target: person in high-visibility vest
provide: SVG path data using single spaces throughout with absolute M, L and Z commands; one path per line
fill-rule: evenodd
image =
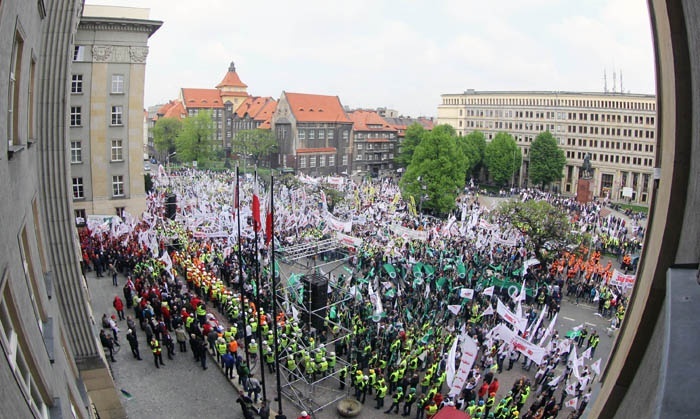
M 426 413 L 426 417 L 427 419 L 431 419 L 437 412 L 438 411 L 438 407 L 435 403 L 435 402 L 431 400 L 430 404 L 425 408 Z
M 404 394 L 402 387 L 398 386 L 400 387 L 397 387 L 395 392 L 392 396 L 392 403 L 390 407 L 385 413 L 391 413 L 391 411 L 395 409 L 395 413 L 399 414 L 399 405 L 402 400 L 403 400 Z
M 157 369 L 161 366 L 159 365 L 164 365 L 164 363 L 162 357 L 162 349 L 159 341 L 154 336 L 151 340 L 150 345 L 151 346 L 154 357 L 154 362 Z

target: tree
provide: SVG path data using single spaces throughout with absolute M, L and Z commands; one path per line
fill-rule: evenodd
M 154 146 L 155 150 L 161 155 L 161 160 L 163 160 L 163 156 L 173 153 L 176 149 L 175 141 L 182 130 L 182 123 L 180 119 L 174 118 L 159 118 L 153 128 Z
M 531 144 L 529 155 L 530 161 L 529 170 L 529 174 L 531 182 L 536 185 L 540 185 L 543 189 L 545 185 L 561 179 L 563 175 L 563 169 L 566 163 L 566 158 L 564 152 L 559 148 L 556 140 L 548 130 L 539 134 Z
M 522 156 L 520 150 L 512 136 L 504 132 L 499 132 L 490 143 L 486 146 L 485 153 L 485 163 L 490 174 L 494 182 L 499 186 L 503 186 L 509 183 L 514 175 L 520 168 L 522 161 Z
M 438 214 L 446 214 L 454 208 L 456 197 L 464 185 L 464 157 L 457 145 L 454 129 L 448 126 L 439 126 L 434 128 L 432 132 L 425 132 L 421 141 L 414 151 L 412 160 L 400 182 L 400 187 L 405 200 L 409 200 L 412 195 L 414 200 L 421 203 L 421 208 L 429 209 Z
M 485 135 L 479 131 L 473 131 L 465 137 L 458 137 L 458 143 L 467 161 L 467 174 L 471 173 L 473 174 L 479 170 L 483 164 L 486 145 Z
M 498 209 L 498 215 L 509 220 L 511 224 L 518 228 L 530 238 L 538 250 L 542 248 L 544 244 L 550 241 L 559 243 L 563 243 L 567 241 L 571 230 L 571 224 L 564 210 L 558 208 L 543 200 L 539 201 L 533 200 L 529 200 L 524 202 L 511 200 L 501 204 Z
M 212 139 L 215 132 L 215 127 L 210 112 L 201 111 L 195 115 L 184 119 L 182 129 L 175 142 L 178 159 L 184 162 L 196 161 L 200 165 L 205 166 L 213 154 L 213 143 Z
M 234 149 L 240 153 L 247 155 L 251 155 L 256 166 L 259 164 L 260 159 L 264 156 L 268 157 L 273 152 L 277 150 L 278 144 L 274 134 L 269 130 L 256 129 L 252 130 L 247 130 L 239 131 L 232 142 Z
M 406 168 L 409 166 L 413 157 L 415 149 L 418 145 L 423 137 L 427 132 L 422 125 L 418 123 L 414 123 L 406 129 L 405 136 L 400 145 L 400 150 L 395 159 L 396 164 L 401 167 Z

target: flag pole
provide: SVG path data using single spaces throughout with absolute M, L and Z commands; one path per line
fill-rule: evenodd
M 261 321 L 260 323 L 261 315 L 260 294 L 261 290 L 260 281 L 260 262 L 258 244 L 258 232 L 261 228 L 260 221 L 259 204 L 258 209 L 257 220 L 256 218 L 255 209 L 253 209 L 254 251 L 254 279 L 256 287 L 254 298 L 256 309 L 255 315 L 257 324 L 258 354 L 263 395 L 263 400 L 267 400 L 266 389 L 262 342 Z M 255 168 L 254 183 L 254 193 L 257 191 L 258 181 L 257 167 Z
M 250 366 L 248 350 L 248 339 L 246 331 L 247 324 L 246 315 L 246 309 L 244 297 L 245 290 L 244 287 L 243 264 L 242 251 L 241 228 L 240 222 L 241 218 L 240 213 L 240 192 L 239 171 L 239 167 L 237 163 L 236 168 L 236 189 L 234 198 L 234 202 L 237 212 L 237 218 L 238 240 L 237 253 L 239 277 L 239 292 L 243 326 L 244 349 L 246 365 Z
M 276 387 L 278 406 L 278 418 L 283 417 L 282 397 L 280 377 L 280 358 L 278 343 L 278 330 L 276 314 L 277 308 L 277 282 L 276 263 L 274 243 L 274 201 L 273 197 L 274 185 L 274 176 L 271 174 L 269 202 L 270 210 L 268 215 L 272 220 L 271 222 L 266 220 L 266 224 L 270 224 L 269 232 L 270 236 L 267 240 L 269 241 L 269 248 L 271 264 L 272 302 L 273 328 L 274 348 L 276 379 Z

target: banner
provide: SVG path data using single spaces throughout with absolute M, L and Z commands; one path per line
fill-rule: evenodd
M 347 221 L 343 221 L 338 219 L 328 212 L 324 213 L 324 218 L 330 228 L 336 231 L 340 231 L 344 233 L 349 233 L 352 229 L 352 220 Z
M 508 308 L 500 299 L 498 299 L 497 308 L 497 313 L 507 322 L 520 331 L 526 327 L 527 323 L 527 319 L 519 318 L 512 312 Z
M 394 232 L 398 236 L 414 240 L 427 241 L 428 237 L 428 233 L 425 231 L 420 231 L 411 229 L 401 226 L 397 224 L 390 225 L 390 230 Z
M 462 340 L 461 350 L 462 354 L 457 371 L 456 370 L 454 378 L 449 386 L 450 390 L 449 395 L 453 397 L 460 393 L 462 389 L 466 384 L 469 373 L 471 370 L 478 352 L 478 347 L 476 342 L 466 334 L 459 338 Z
M 448 305 L 447 307 L 450 312 L 455 315 L 456 315 L 460 312 L 461 308 L 461 305 Z
M 542 348 L 530 342 L 519 336 L 513 331 L 503 324 L 501 324 L 492 329 L 494 337 L 504 340 L 508 344 L 514 349 L 529 358 L 535 363 L 539 365 L 543 362 L 547 352 Z
M 625 291 L 633 287 L 636 279 L 635 275 L 624 274 L 616 269 L 614 269 L 613 274 L 610 280 L 610 286 L 616 286 L 620 287 L 624 291 Z
M 363 245 L 363 240 L 359 238 L 354 237 L 344 234 L 340 232 L 336 232 L 336 238 L 340 243 L 351 247 L 359 248 Z

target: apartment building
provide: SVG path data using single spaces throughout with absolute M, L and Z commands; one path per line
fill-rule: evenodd
M 353 124 L 353 154 L 352 158 L 354 171 L 360 174 L 368 174 L 373 177 L 391 175 L 395 173 L 394 157 L 398 149 L 398 140 L 397 129 L 390 125 L 377 111 L 363 110 L 357 110 L 347 113 Z
M 149 19 L 149 9 L 86 5 L 76 33 L 70 87 L 70 108 L 69 113 L 71 178 L 75 215 L 83 218 L 91 214 L 107 215 L 112 214 L 121 215 L 125 211 L 135 215 L 141 214 L 145 209 L 144 168 L 143 163 L 144 113 L 144 87 L 148 40 L 163 23 Z
M 593 196 L 648 205 L 653 179 L 656 149 L 656 95 L 617 93 L 543 92 L 491 91 L 468 90 L 459 94 L 443 94 L 441 103 L 438 107 L 438 124 L 448 124 L 454 127 L 459 135 L 466 135 L 475 130 L 483 132 L 488 141 L 501 131 L 511 134 L 521 149 L 523 156 L 523 164 L 515 180 L 515 186 L 528 187 L 529 146 L 538 134 L 547 130 L 552 133 L 565 153 L 567 160 L 562 179 L 554 188 L 566 194 L 575 195 L 583 161 L 589 153 L 592 169 Z

